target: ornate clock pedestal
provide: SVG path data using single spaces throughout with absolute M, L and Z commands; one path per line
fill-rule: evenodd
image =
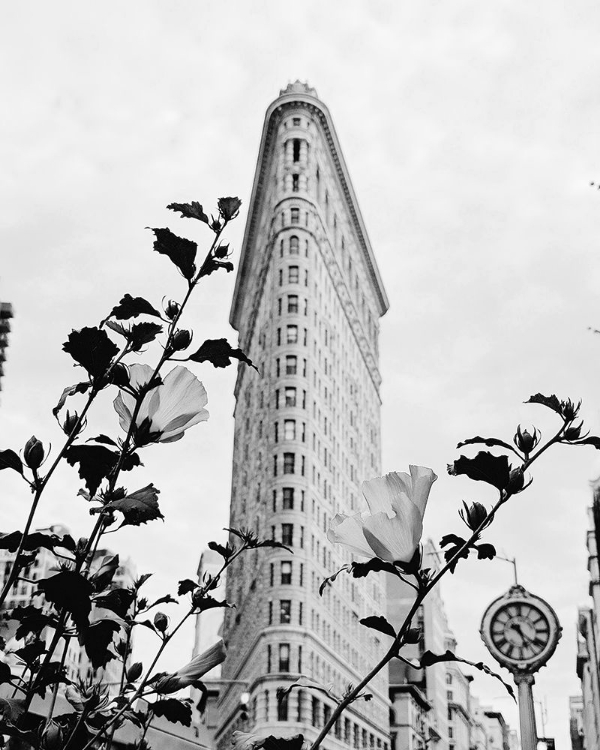
M 537 746 L 537 736 L 536 725 L 532 687 L 535 681 L 533 674 L 515 672 L 513 677 L 518 688 L 518 696 L 520 723 L 521 750 L 536 750 Z
M 480 632 L 483 640 L 493 657 L 503 666 L 511 671 L 518 689 L 521 739 L 522 750 L 537 750 L 537 738 L 532 687 L 534 683 L 534 674 L 547 663 L 554 652 L 561 635 L 562 630 L 555 612 L 549 604 L 539 597 L 532 594 L 519 585 L 514 585 L 503 595 L 490 604 L 483 616 Z

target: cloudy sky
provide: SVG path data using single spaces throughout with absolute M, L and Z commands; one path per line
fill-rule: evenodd
M 19 449 L 32 434 L 57 446 L 62 437 L 49 413 L 63 387 L 80 379 L 61 347 L 71 329 L 96 324 L 126 292 L 159 301 L 182 294 L 182 280 L 152 248 L 148 226 L 169 226 L 205 244 L 208 235 L 164 210 L 169 202 L 197 200 L 211 207 L 220 195 L 239 195 L 247 208 L 265 109 L 290 80 L 307 80 L 330 108 L 391 303 L 381 327 L 384 470 L 404 470 L 411 462 L 433 467 L 441 478 L 432 491 L 426 531 L 434 540 L 461 527 L 456 512 L 462 498 L 491 503 L 494 494 L 483 486 L 446 475 L 445 465 L 457 457 L 456 442 L 478 433 L 511 438 L 517 424 L 536 424 L 548 436 L 556 425 L 544 408 L 521 403 L 537 391 L 584 399 L 583 412 L 590 428 L 600 433 L 600 340 L 587 326 L 600 326 L 598 248 L 600 195 L 589 183 L 600 179 L 599 6 L 591 0 L 521 2 L 307 0 L 300 5 L 271 1 L 82 3 L 25 1 L 4 7 L 0 49 L 0 224 L 1 230 L 0 299 L 12 302 L 16 310 L 0 407 L 0 447 Z M 564 747 L 568 741 L 568 696 L 577 692 L 575 634 L 577 607 L 587 602 L 585 534 L 590 481 L 600 473 L 600 457 L 591 449 L 558 447 L 533 467 L 534 485 L 507 506 L 487 537 L 509 557 L 517 557 L 520 582 L 555 606 L 565 631 L 555 657 L 537 678 L 536 698 L 548 706 L 546 731 Z M 200 551 L 228 522 L 234 371 L 197 370 L 208 390 L 211 418 L 176 444 L 147 449 L 138 481 L 155 481 L 167 521 L 113 536 L 112 547 L 133 557 L 140 572 L 156 570 L 155 591 L 173 590 L 177 579 L 193 576 Z M 465 658 L 487 658 L 477 630 L 486 605 L 511 584 L 511 567 L 504 562 L 469 562 L 443 587 L 449 618 Z M 235 335 L 227 323 L 234 276 L 210 277 L 187 316 L 199 339 Z M 37 516 L 41 525 L 61 521 L 81 536 L 91 527 L 74 469 L 59 472 Z M 29 494 L 6 471 L 2 478 L 1 528 L 12 529 L 24 522 Z M 516 711 L 491 679 L 478 675 L 473 689 L 517 724 Z M 90 419 L 91 427 L 118 434 L 109 403 Z M 165 669 L 187 657 L 186 643 L 165 656 Z M 246 210 L 228 236 L 239 248 Z

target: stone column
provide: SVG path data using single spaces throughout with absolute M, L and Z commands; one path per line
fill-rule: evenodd
M 537 750 L 537 737 L 536 724 L 532 688 L 534 681 L 534 674 L 519 673 L 515 673 L 514 678 L 518 688 L 518 694 L 520 721 L 521 745 L 522 750 Z

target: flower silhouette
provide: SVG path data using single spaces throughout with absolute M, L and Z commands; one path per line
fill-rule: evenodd
M 183 688 L 191 686 L 214 667 L 223 662 L 226 656 L 226 652 L 223 641 L 224 640 L 220 640 L 206 651 L 192 659 L 192 661 L 172 674 L 165 675 L 158 680 L 155 686 L 156 692 L 166 694 L 175 692 Z
M 177 366 L 168 373 L 161 384 L 153 388 L 145 395 L 135 419 L 135 441 L 138 446 L 156 442 L 173 442 L 182 438 L 185 430 L 199 422 L 208 420 L 209 412 L 204 408 L 208 401 L 206 391 L 201 382 L 185 367 Z M 113 403 L 120 419 L 120 425 L 127 432 L 130 428 L 135 408 L 136 400 L 134 396 L 121 390 Z M 143 364 L 134 364 L 129 367 L 129 383 L 135 390 L 149 383 L 154 368 Z
M 388 562 L 409 562 L 414 555 L 422 535 L 422 520 L 432 484 L 438 478 L 430 468 L 410 465 L 410 474 L 395 472 L 363 482 L 362 490 L 369 508 L 369 513 L 358 513 L 354 515 L 337 514 L 332 520 L 327 535 L 330 541 L 341 544 L 356 554 L 371 558 L 376 557 Z

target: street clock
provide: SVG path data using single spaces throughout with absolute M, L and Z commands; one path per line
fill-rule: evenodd
M 521 585 L 514 585 L 508 592 L 491 603 L 483 616 L 481 627 L 481 636 L 493 657 L 503 666 L 514 672 L 532 673 L 538 671 L 550 658 L 554 652 L 561 636 L 562 629 L 555 613 L 551 606 L 541 598 L 528 592 Z

